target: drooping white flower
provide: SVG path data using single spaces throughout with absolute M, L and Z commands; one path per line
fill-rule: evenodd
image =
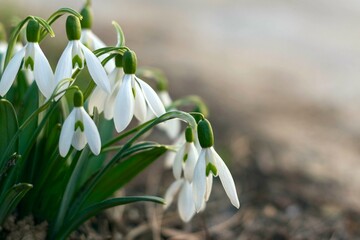
M 172 183 L 166 192 L 164 197 L 165 201 L 164 209 L 166 209 L 170 206 L 174 199 L 176 194 L 179 192 L 178 197 L 178 211 L 180 216 L 183 221 L 187 222 L 191 220 L 195 213 L 195 207 L 193 199 L 193 195 L 191 183 L 186 180 L 182 178 L 183 179 L 179 179 Z
M 52 70 L 49 63 L 41 49 L 38 43 L 39 41 L 40 27 L 38 22 L 34 20 L 29 20 L 27 27 L 27 39 L 28 43 L 20 50 L 14 55 L 4 70 L 0 83 L 0 95 L 3 96 L 7 93 L 14 81 L 23 61 L 23 67 L 32 71 L 37 85 L 41 93 L 48 99 L 50 98 L 54 90 L 55 86 L 54 78 Z
M 153 89 L 146 83 L 140 79 L 135 76 L 136 66 L 136 57 L 134 52 L 130 51 L 126 51 L 123 56 L 123 67 L 125 75 L 124 76 L 118 93 L 116 97 L 115 102 L 114 121 L 117 132 L 121 132 L 128 126 L 134 115 L 140 122 L 144 122 L 146 119 L 148 110 L 151 110 L 153 114 L 157 117 L 165 113 L 165 109 L 161 101 Z
M 97 50 L 97 49 L 106 47 L 106 44 L 99 38 L 95 35 L 91 29 L 92 28 L 92 24 L 93 16 L 90 6 L 85 6 L 80 12 L 83 18 L 81 21 L 81 29 L 82 27 L 80 41 L 92 51 Z M 109 60 L 105 65 L 105 70 L 109 73 L 115 68 L 115 64 L 113 60 Z M 105 58 L 109 56 L 109 54 L 104 54 L 99 57 L 100 62 L 101 61 L 105 59 Z
M 83 107 L 83 97 L 81 91 L 77 91 L 74 95 L 74 108 L 64 122 L 61 130 L 59 144 L 59 151 L 61 156 L 64 157 L 66 156 L 69 150 L 71 145 L 77 150 L 82 150 L 87 143 L 89 146 L 91 151 L 96 155 L 100 154 L 101 146 L 101 141 L 99 133 L 97 128 L 95 124 L 91 118 L 87 113 Z
M 110 74 L 109 77 L 111 88 L 111 92 L 110 94 L 104 91 L 98 85 L 94 90 L 90 96 L 88 104 L 89 113 L 92 114 L 95 107 L 96 107 L 99 113 L 104 112 L 104 117 L 109 120 L 113 118 L 114 112 L 114 108 L 115 100 L 116 96 L 119 91 L 124 73 L 122 67 L 122 55 L 117 55 L 116 58 L 116 66 Z
M 191 127 L 187 127 L 185 133 L 185 137 L 186 141 L 185 142 L 182 146 L 177 152 L 174 160 L 173 167 L 173 174 L 176 179 L 180 179 L 182 174 L 182 172 L 184 172 L 184 176 L 187 181 L 192 182 L 194 170 L 198 157 L 198 153 L 196 148 L 194 144 L 194 135 L 193 135 Z
M 210 195 L 212 186 L 212 176 L 216 177 L 219 176 L 226 193 L 230 200 L 233 205 L 239 209 L 240 205 L 234 181 L 230 172 L 228 168 L 222 159 L 213 148 L 213 135 L 210 123 L 205 119 L 198 122 L 198 130 L 199 140 L 202 147 L 198 160 L 195 167 L 193 179 L 193 191 L 196 210 L 199 212 L 203 205 L 208 199 Z
M 92 51 L 88 49 L 85 45 L 81 43 L 80 39 L 81 35 L 81 29 L 79 19 L 71 15 L 67 19 L 66 24 L 67 36 L 69 41 L 58 62 L 55 72 L 55 80 L 57 84 L 62 80 L 67 78 L 71 78 L 73 71 L 76 67 L 82 69 L 86 62 L 88 70 L 90 74 L 96 85 L 101 87 L 105 91 L 109 93 L 111 90 L 109 80 L 105 71 L 101 64 L 100 60 L 94 55 Z M 64 90 L 68 87 L 70 83 L 63 85 L 58 91 Z

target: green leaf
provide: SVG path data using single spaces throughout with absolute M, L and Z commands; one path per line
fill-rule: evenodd
M 135 196 L 133 197 L 125 197 L 109 199 L 95 204 L 87 208 L 82 211 L 77 215 L 68 221 L 66 223 L 56 236 L 55 239 L 64 239 L 74 230 L 84 222 L 88 219 L 102 211 L 109 208 L 116 206 L 142 201 L 152 202 L 157 203 L 164 204 L 164 200 L 162 198 L 151 196 Z
M 0 169 L 2 169 L 6 163 L 6 159 L 7 161 L 13 153 L 17 151 L 18 146 L 18 140 L 13 138 L 16 133 L 18 129 L 18 122 L 16 113 L 11 103 L 5 99 L 1 99 L 0 102 L 0 151 L 1 155 L 0 160 Z M 11 141 L 13 142 L 12 146 L 9 146 Z
M 136 152 L 147 148 L 151 148 L 148 150 L 142 151 L 129 157 L 125 160 L 116 165 L 108 170 L 97 183 L 89 197 L 86 202 L 84 206 L 91 204 L 95 202 L 100 201 L 109 197 L 116 191 L 127 183 L 141 172 L 148 166 L 157 159 L 164 153 L 167 151 L 167 147 L 157 144 L 152 143 L 152 144 L 147 143 L 139 146 L 134 146 Z M 130 147 L 129 151 L 133 152 Z
M 0 225 L 2 225 L 4 221 L 5 221 L 7 217 L 14 209 L 25 195 L 32 187 L 32 185 L 27 183 L 21 183 L 14 185 L 6 194 L 4 200 L 1 202 L 0 207 Z

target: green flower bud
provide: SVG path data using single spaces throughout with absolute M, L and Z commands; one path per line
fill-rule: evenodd
M 85 6 L 81 11 L 80 14 L 82 15 L 83 19 L 81 21 L 81 27 L 84 29 L 91 29 L 92 27 L 93 18 L 93 14 L 92 10 L 89 6 Z
M 0 41 L 6 41 L 6 32 L 4 27 L 2 23 L 0 23 Z
M 185 131 L 185 134 L 186 142 L 190 143 L 194 141 L 194 135 L 191 127 L 189 126 L 188 126 Z
M 135 74 L 137 65 L 137 58 L 135 52 L 131 51 L 126 51 L 123 56 L 123 69 L 125 74 Z
M 119 54 L 115 56 L 115 66 L 118 68 L 122 68 L 123 66 L 123 56 L 120 54 Z
M 83 105 L 83 95 L 81 91 L 79 90 L 78 90 L 74 93 L 73 102 L 75 107 L 82 107 Z
M 208 148 L 212 147 L 214 143 L 214 139 L 213 132 L 210 122 L 206 119 L 202 119 L 204 120 L 200 120 L 197 127 L 198 133 L 199 142 L 202 148 Z
M 81 27 L 80 20 L 76 17 L 72 15 L 71 15 L 67 17 L 66 24 L 66 31 L 68 39 L 69 40 L 79 40 L 81 36 Z
M 36 20 L 32 19 L 30 19 L 27 25 L 26 32 L 27 41 L 30 42 L 35 42 L 35 43 L 39 42 L 40 38 L 40 26 L 38 22 Z

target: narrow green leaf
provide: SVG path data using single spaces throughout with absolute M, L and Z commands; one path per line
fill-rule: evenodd
M 4 221 L 5 221 L 7 217 L 14 209 L 25 195 L 32 187 L 32 185 L 27 183 L 20 183 L 15 185 L 11 188 L 9 190 L 6 194 L 4 200 L 1 202 L 0 207 L 0 225 L 2 225 Z
M 95 202 L 100 201 L 109 197 L 116 191 L 127 183 L 141 172 L 148 166 L 157 159 L 164 153 L 167 151 L 167 147 L 157 144 L 151 144 L 147 143 L 135 147 L 131 152 L 139 151 L 143 149 L 150 148 L 150 149 L 143 151 L 137 153 L 129 157 L 113 167 L 114 168 L 109 169 L 98 182 L 94 188 L 88 199 L 84 205 L 85 206 L 89 205 Z
M 12 140 L 18 129 L 18 122 L 16 113 L 11 103 L 5 99 L 1 99 L 0 102 L 0 151 L 1 155 L 0 160 L 0 169 L 2 169 L 5 164 L 7 159 L 9 159 L 12 154 L 17 151 L 18 139 L 9 150 L 8 148 L 9 144 Z
M 66 222 L 66 223 L 56 236 L 55 239 L 64 239 L 74 230 L 84 222 L 88 219 L 106 209 L 116 206 L 128 204 L 141 201 L 153 202 L 155 203 L 164 204 L 164 200 L 162 198 L 151 196 L 135 196 L 133 197 L 125 197 L 109 199 L 90 206 L 82 211 L 77 215 L 73 218 Z

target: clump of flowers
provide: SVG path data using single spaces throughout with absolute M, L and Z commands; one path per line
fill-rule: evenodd
M 167 80 L 159 70 L 138 67 L 136 52 L 125 45 L 125 37 L 119 25 L 113 22 L 119 40 L 115 46 L 106 46 L 91 30 L 93 18 L 90 4 L 88 2 L 80 12 L 67 8 L 63 8 L 53 13 L 47 20 L 34 16 L 29 16 L 21 21 L 12 31 L 8 42 L 4 28 L 0 24 L 0 143 L 0 225 L 15 211 L 20 218 L 32 214 L 37 221 L 49 222 L 48 239 L 64 239 L 81 224 L 92 216 L 107 208 L 139 201 L 148 201 L 163 204 L 167 209 L 178 192 L 178 207 L 181 220 L 188 221 L 198 212 L 204 209 L 212 188 L 213 177 L 219 176 L 226 193 L 234 207 L 240 207 L 234 181 L 227 166 L 214 149 L 214 138 L 210 122 L 206 119 L 207 113 L 205 105 L 198 97 L 192 96 L 172 101 L 167 90 Z M 175 181 L 165 194 L 165 199 L 153 196 L 137 196 L 113 197 L 113 194 L 166 152 L 170 153 L 168 162 L 172 167 Z M 68 42 L 54 69 L 49 63 L 46 56 L 40 48 L 41 41 L 48 35 L 55 37 L 51 25 L 63 15 L 68 15 L 65 26 Z M 158 125 L 177 146 L 161 144 L 144 140 L 144 135 Z M 195 111 L 188 113 L 180 110 L 186 105 L 192 105 Z M 24 30 L 26 38 L 22 46 L 19 42 L 19 36 Z M 156 91 L 143 79 L 155 80 Z M 130 128 L 134 115 L 139 125 Z M 181 121 L 185 126 L 185 131 L 181 133 Z M 88 74 L 83 69 L 88 69 Z

